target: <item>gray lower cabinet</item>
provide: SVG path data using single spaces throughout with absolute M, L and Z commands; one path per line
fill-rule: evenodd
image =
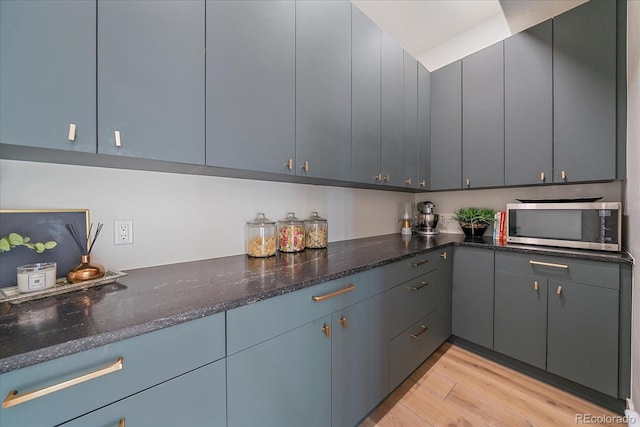
M 452 286 L 452 334 L 456 336 L 488 348 L 493 349 L 493 334 L 494 326 L 493 322 L 494 302 L 494 252 L 490 250 L 468 247 L 456 247 L 454 251 Z
M 618 396 L 618 342 L 619 290 L 550 279 L 548 299 L 548 321 L 547 366 L 548 371 L 612 396 Z
M 226 379 L 225 360 L 220 360 L 151 388 L 62 425 L 68 427 L 102 426 L 109 427 L 130 425 L 142 427 L 175 426 L 183 425 L 221 427 L 226 426 Z
M 193 164 L 204 164 L 205 154 L 205 7 L 204 0 L 187 2 L 175 0 L 156 2 L 126 2 L 105 0 L 98 2 L 98 149 L 98 153 Z
M 294 174 L 295 150 L 295 1 L 271 1 L 249 2 L 207 0 L 206 7 L 206 165 L 267 172 Z
M 403 176 L 404 186 L 408 188 L 419 188 L 419 162 L 420 158 L 419 153 L 418 124 L 418 61 L 404 50 L 403 63 L 404 61 L 403 80 L 404 87 L 403 92 L 403 127 L 404 159 L 403 163 L 404 167 L 404 174 Z
M 404 186 L 404 162 L 405 156 L 403 111 L 404 105 L 404 52 L 401 46 L 387 34 L 383 32 L 382 36 L 381 101 L 381 167 L 383 184 L 399 187 Z
M 458 60 L 431 73 L 431 117 L 430 186 L 429 190 L 436 190 L 457 189 L 461 188 L 462 166 L 462 61 Z
M 549 183 L 553 182 L 553 106 L 552 21 L 548 20 L 504 40 L 504 55 L 505 137 L 505 185 L 528 185 Z
M 422 189 L 426 189 L 430 187 L 431 155 L 431 123 L 430 100 L 430 88 L 431 78 L 430 73 L 422 64 L 418 63 L 418 128 L 419 160 L 418 183 L 418 188 Z
M 69 2 L 44 0 L 40 1 L 0 1 L 0 143 L 96 153 L 96 1 L 90 0 Z
M 296 171 L 297 175 L 347 181 L 351 179 L 351 8 L 350 2 L 333 0 L 314 0 L 296 2 L 296 110 Z
M 380 173 L 380 138 L 381 62 L 381 29 L 356 7 L 352 5 L 352 106 L 351 117 L 352 133 L 351 137 L 352 155 L 352 180 L 356 182 L 382 184 Z
M 616 177 L 616 1 L 596 0 L 577 7 L 553 19 L 553 78 L 554 182 L 573 182 L 612 179 Z
M 495 275 L 494 328 L 494 350 L 542 369 L 546 369 L 547 345 L 547 279 L 543 277 L 530 276 L 496 270 Z
M 463 187 L 470 188 L 504 186 L 504 65 L 503 42 L 499 42 L 466 57 L 462 61 L 462 122 L 463 154 L 462 159 L 463 175 Z

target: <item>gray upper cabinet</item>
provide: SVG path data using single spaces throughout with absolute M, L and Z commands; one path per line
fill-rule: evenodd
M 505 114 L 505 185 L 525 185 L 549 183 L 553 181 L 552 171 L 553 153 L 553 111 L 552 46 L 552 21 L 550 20 L 508 38 L 504 42 Z
M 430 190 L 454 189 L 461 188 L 462 164 L 462 61 L 458 60 L 431 73 L 431 155 L 430 159 L 431 171 Z
M 380 120 L 381 64 L 381 29 L 356 7 L 352 5 L 352 142 L 352 180 L 356 182 L 371 183 L 381 183 L 380 172 Z
M 301 1 L 296 3 L 296 152 L 297 175 L 349 181 L 351 176 L 351 3 L 344 1 L 326 0 L 328 1 Z
M 418 64 L 416 59 L 411 56 L 408 52 L 404 51 L 404 77 L 403 82 L 404 86 L 403 109 L 404 137 L 403 143 L 404 147 L 404 174 L 403 176 L 404 186 L 408 188 L 418 188 L 419 168 L 419 151 L 418 128 Z
M 463 187 L 470 188 L 499 186 L 504 185 L 504 70 L 503 42 L 499 42 L 464 58 L 462 62 L 462 111 L 463 125 L 462 129 L 463 141 Z
M 295 1 L 206 1 L 206 127 L 206 165 L 280 173 L 296 173 L 293 169 L 295 158 Z
M 430 184 L 430 174 L 431 166 L 430 162 L 431 150 L 431 123 L 430 100 L 430 84 L 431 80 L 430 73 L 422 64 L 418 63 L 418 133 L 419 155 L 419 174 L 418 188 L 423 189 L 429 188 Z
M 205 54 L 205 5 L 203 1 L 124 2 L 118 1 L 99 1 L 98 7 L 98 152 L 108 154 L 204 165 L 205 155 Z
M 0 143 L 88 152 L 96 153 L 96 121 L 95 117 L 96 99 L 96 1 L 0 1 Z
M 611 179 L 616 179 L 616 1 L 592 0 L 553 19 L 554 151 L 554 182 L 570 182 Z
M 387 34 L 383 32 L 382 39 L 381 127 L 381 170 L 384 183 L 394 186 L 404 186 L 404 123 L 403 119 L 404 97 L 404 52 L 401 46 Z

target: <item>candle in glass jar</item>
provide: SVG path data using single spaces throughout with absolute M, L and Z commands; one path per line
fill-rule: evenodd
M 46 263 L 40 263 L 25 265 L 17 267 L 17 279 L 18 289 L 21 293 L 37 291 L 49 288 L 55 285 L 57 268 L 55 262 L 50 262 Z

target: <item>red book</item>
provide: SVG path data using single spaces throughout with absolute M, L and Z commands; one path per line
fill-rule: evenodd
M 500 222 L 500 231 L 499 240 L 502 241 L 506 240 L 506 212 L 502 211 L 504 212 L 500 212 L 501 217 Z

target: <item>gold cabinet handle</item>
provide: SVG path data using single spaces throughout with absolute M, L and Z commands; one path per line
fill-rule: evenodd
M 411 266 L 415 268 L 419 266 L 429 262 L 427 259 L 422 259 L 422 260 L 415 262 L 411 263 Z
M 343 329 L 348 329 L 348 324 L 347 320 L 344 316 L 340 318 L 339 323 L 342 325 Z
M 470 180 L 468 177 L 466 180 L 466 186 L 469 187 L 470 187 Z
M 539 286 L 538 281 L 534 281 L 534 289 L 535 291 L 539 291 Z
M 425 287 L 429 285 L 429 283 L 425 281 L 424 281 L 419 284 L 420 285 L 410 287 L 410 290 L 414 292 L 416 292 Z
M 420 186 L 422 187 L 426 187 L 426 180 L 423 180 L 419 182 Z
M 123 368 L 123 357 L 119 357 L 117 361 L 105 367 L 84 375 L 44 388 L 20 395 L 17 389 L 10 392 L 2 404 L 2 408 L 7 408 L 21 404 L 40 397 L 71 387 L 96 378 L 115 372 Z
M 331 337 L 331 333 L 330 326 L 326 325 L 323 325 L 322 329 L 326 337 L 330 338 Z
M 404 182 L 408 185 L 412 185 L 412 179 L 410 178 L 408 179 Z
M 302 168 L 305 172 L 308 172 L 309 170 L 309 162 L 307 161 L 305 161 Z
M 562 287 L 560 284 L 557 288 L 556 294 L 559 295 L 561 295 L 562 291 Z
M 567 177 L 566 172 L 567 171 L 562 170 L 561 173 L 561 178 L 562 180 L 566 180 Z
M 542 262 L 531 260 L 528 262 L 532 265 L 535 265 L 542 266 L 558 268 L 567 269 L 569 268 L 569 266 L 565 264 L 560 264 L 552 263 Z
M 119 423 L 119 427 L 125 427 L 125 418 L 121 418 L 123 419 L 120 419 Z
M 376 175 L 375 178 L 376 181 L 381 181 L 383 180 L 382 175 L 381 173 L 380 173 Z
M 293 159 L 289 159 L 287 163 L 287 168 L 290 170 L 294 169 L 293 168 Z
M 114 131 L 115 146 L 117 147 L 121 147 L 121 140 L 120 131 Z
M 388 173 L 383 179 L 383 181 L 389 182 L 390 180 L 390 176 Z
M 546 173 L 542 172 L 540 174 L 540 181 L 544 181 L 545 179 L 545 174 Z
M 424 325 L 421 325 L 422 330 L 416 334 L 410 334 L 410 337 L 413 339 L 417 339 L 417 338 L 428 330 L 428 327 Z
M 323 301 L 342 294 L 352 291 L 356 289 L 356 285 L 350 284 L 344 288 L 324 295 L 318 296 L 312 296 L 312 300 L 316 302 L 318 302 Z
M 447 253 L 446 251 L 440 254 L 441 259 L 442 257 L 445 261 L 447 258 Z
M 76 124 L 70 123 L 69 125 L 68 136 L 68 140 L 71 141 L 75 141 L 76 135 Z

